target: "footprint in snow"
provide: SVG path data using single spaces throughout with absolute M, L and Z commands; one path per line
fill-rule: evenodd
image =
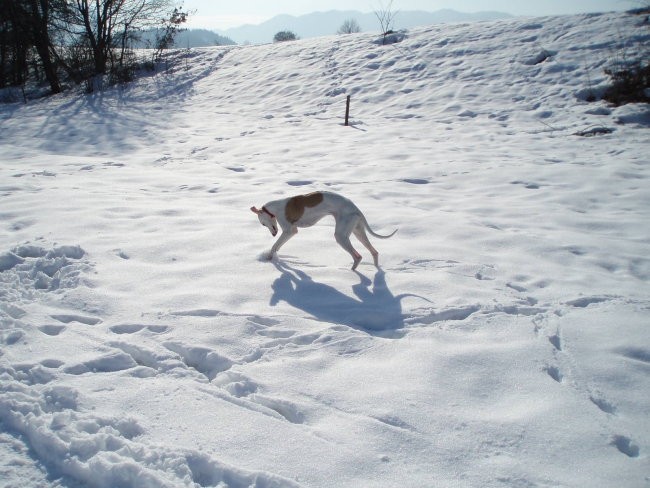
M 190 346 L 176 342 L 167 342 L 162 344 L 169 350 L 178 354 L 186 365 L 202 374 L 211 382 L 219 373 L 229 370 L 235 364 L 231 359 L 208 348 L 199 346 Z
M 590 397 L 590 401 L 603 412 L 609 414 L 616 414 L 616 407 L 611 403 L 605 399 L 601 395 L 593 394 Z
M 66 327 L 61 325 L 43 325 L 38 327 L 39 330 L 43 333 L 50 336 L 56 336 L 66 330 Z
M 211 309 L 194 309 L 196 310 L 176 311 L 169 314 L 174 316 L 191 317 L 204 317 L 206 318 L 211 317 L 215 317 L 220 315 L 224 315 L 220 311 Z
M 81 323 L 87 325 L 95 325 L 101 322 L 101 319 L 95 317 L 91 317 L 73 314 L 58 314 L 54 315 L 49 316 L 58 321 L 63 323 L 68 324 L 72 322 L 76 322 Z
M 55 359 L 48 359 L 40 361 L 42 362 L 39 363 L 44 367 L 51 369 L 57 369 L 62 366 L 65 362 Z
M 168 326 L 158 325 L 130 324 L 118 324 L 110 327 L 110 331 L 116 334 L 133 334 L 145 330 L 157 334 L 163 333 L 169 330 Z
M 109 353 L 83 362 L 78 364 L 67 367 L 64 371 L 69 374 L 76 375 L 80 375 L 88 373 L 108 373 L 121 371 L 139 366 L 129 354 L 122 351 L 113 351 Z
M 626 357 L 631 360 L 636 361 L 647 364 L 650 364 L 650 350 L 639 347 L 625 347 L 615 350 L 620 354 Z
M 403 182 L 415 185 L 425 185 L 430 183 L 431 182 L 427 179 L 419 178 L 408 178 L 400 180 Z
M 48 370 L 51 368 L 46 367 L 42 364 L 21 364 L 12 366 L 5 368 L 4 372 L 10 376 L 15 380 L 27 385 L 44 385 L 55 379 L 55 374 Z
M 229 370 L 221 373 L 216 376 L 212 383 L 213 385 L 221 387 L 233 396 L 239 398 L 246 397 L 257 392 L 259 387 L 259 385 L 243 374 Z
M 556 351 L 562 351 L 562 347 L 561 340 L 559 333 L 557 333 L 553 335 L 548 337 L 550 343 L 552 344 Z
M 281 322 L 278 320 L 272 318 L 260 316 L 252 316 L 247 318 L 247 321 L 252 324 L 266 327 L 270 327 L 275 325 L 279 325 Z
M 463 321 L 481 309 L 478 305 L 471 305 L 462 307 L 454 308 L 438 311 L 434 311 L 430 310 L 426 312 L 411 317 L 404 322 L 410 325 L 411 324 L 432 325 L 439 322 L 448 321 Z
M 525 187 L 527 189 L 540 189 L 541 185 L 537 183 L 532 182 L 528 182 L 517 180 L 515 181 L 509 182 L 514 185 L 521 185 Z
M 298 406 L 291 402 L 285 400 L 264 396 L 256 393 L 249 396 L 248 400 L 267 408 L 275 412 L 289 422 L 295 424 L 301 424 L 305 422 L 304 414 L 301 412 Z
M 529 290 L 525 287 L 518 284 L 512 283 L 510 282 L 506 284 L 506 286 L 520 293 L 523 293 L 528 291 Z
M 256 334 L 259 335 L 270 338 L 275 339 L 289 338 L 295 335 L 297 331 L 288 330 L 264 329 L 256 331 Z
M 120 249 L 113 250 L 119 258 L 120 257 L 121 259 L 128 260 L 130 259 L 130 256 L 125 252 Z
M 562 384 L 563 376 L 558 367 L 554 366 L 547 366 L 545 369 L 546 373 L 555 381 Z
M 639 446 L 633 443 L 631 439 L 625 436 L 621 435 L 616 435 L 612 440 L 611 444 L 615 446 L 620 452 L 631 458 L 635 458 L 639 457 L 640 451 Z
M 15 330 L 4 331 L 0 332 L 0 344 L 12 345 L 15 344 L 22 339 L 25 335 L 22 330 L 13 329 Z
M 598 296 L 594 296 L 590 297 L 584 297 L 573 300 L 566 302 L 567 305 L 578 308 L 586 308 L 593 304 L 605 302 L 611 299 L 610 297 Z

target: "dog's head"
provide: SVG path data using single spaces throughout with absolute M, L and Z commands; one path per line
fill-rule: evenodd
M 264 207 L 260 210 L 253 206 L 250 210 L 256 214 L 257 214 L 259 220 L 262 225 L 268 228 L 273 237 L 277 235 L 278 229 L 277 220 L 275 216 Z

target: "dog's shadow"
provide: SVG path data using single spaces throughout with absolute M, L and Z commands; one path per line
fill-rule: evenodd
M 372 281 L 357 271 L 361 282 L 351 287 L 356 298 L 345 294 L 331 286 L 317 282 L 304 272 L 291 267 L 285 263 L 275 262 L 274 264 L 281 274 L 272 284 L 273 294 L 269 303 L 274 306 L 283 301 L 294 307 L 304 311 L 318 320 L 345 325 L 384 337 L 397 338 L 403 336 L 404 318 L 401 307 L 401 297 L 393 295 L 386 284 L 385 273 L 381 270 L 377 271 Z

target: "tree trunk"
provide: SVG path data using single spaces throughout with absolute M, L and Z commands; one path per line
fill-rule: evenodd
M 33 41 L 42 63 L 44 73 L 53 94 L 61 92 L 61 88 L 55 62 L 52 59 L 50 48 L 51 44 L 48 28 L 49 10 L 50 9 L 49 0 L 31 0 L 30 5 L 32 12 L 32 23 Z

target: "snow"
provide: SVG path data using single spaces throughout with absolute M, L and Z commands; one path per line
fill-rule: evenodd
M 650 484 L 650 378 L 650 227 L 647 105 L 612 106 L 584 101 L 608 84 L 603 70 L 615 56 L 647 50 L 648 32 L 640 18 L 620 13 L 435 26 L 410 30 L 401 42 L 383 47 L 369 34 L 321 38 L 274 45 L 208 48 L 176 53 L 171 71 L 144 77 L 134 84 L 89 95 L 72 93 L 0 108 L 0 471 L 4 486 L 65 487 L 509 486 L 640 487 Z M 276 199 L 317 190 L 336 191 L 355 201 L 377 233 L 399 232 L 389 240 L 373 239 L 383 269 L 376 270 L 368 253 L 355 274 L 350 257 L 334 242 L 332 218 L 299 232 L 271 263 L 260 259 L 273 241 L 248 208 Z M 343 126 L 346 95 L 351 95 L 351 127 Z

